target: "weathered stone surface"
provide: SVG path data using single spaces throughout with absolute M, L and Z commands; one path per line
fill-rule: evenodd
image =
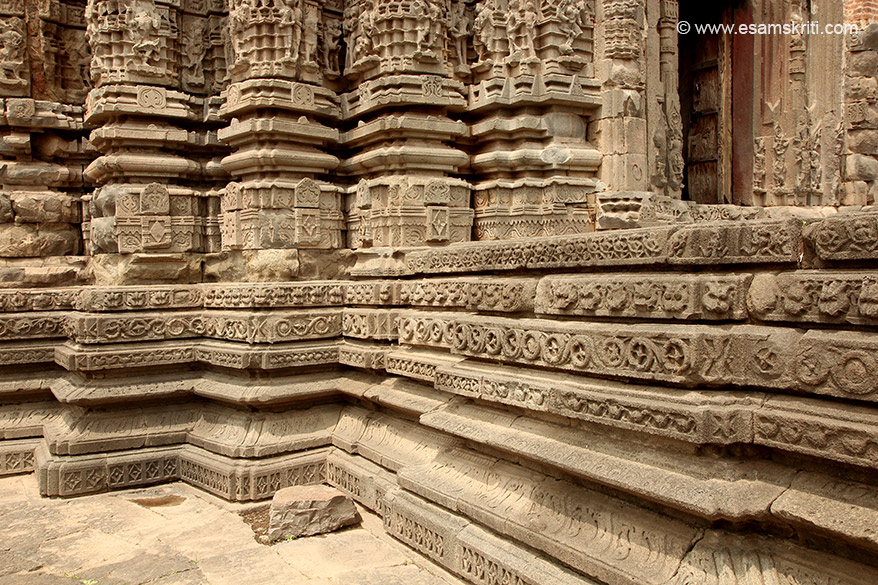
M 0 256 L 7 258 L 58 256 L 76 254 L 79 250 L 80 233 L 69 224 L 59 223 L 41 223 L 39 224 L 0 224 Z
M 259 282 L 293 280 L 299 273 L 298 256 L 295 251 L 275 250 L 257 250 L 259 251 L 225 252 L 210 255 L 206 257 L 204 267 L 204 280 L 208 282 L 217 282 L 254 281 Z
M 878 494 L 868 485 L 843 480 L 818 473 L 804 472 L 795 478 L 791 487 L 772 504 L 772 513 L 794 522 L 810 525 L 834 538 L 841 538 L 853 542 L 862 547 L 874 550 L 878 547 L 878 537 L 874 529 L 878 513 Z
M 645 460 L 628 452 L 613 434 L 602 435 L 597 429 L 589 428 L 590 445 L 577 445 L 577 437 L 584 432 L 583 428 L 567 428 L 531 420 L 522 420 L 496 409 L 453 402 L 421 417 L 424 424 L 474 442 L 563 469 L 565 472 L 628 492 L 634 491 L 651 500 L 685 508 L 691 513 L 710 519 L 728 518 L 743 519 L 767 518 L 771 504 L 793 477 L 793 472 L 770 466 L 761 466 L 758 475 L 751 475 L 755 470 L 752 462 L 745 466 L 737 466 L 678 455 L 665 459 L 656 451 L 650 460 Z M 458 451 L 449 456 L 441 455 L 430 465 L 439 469 L 447 463 L 452 469 L 473 465 L 463 476 L 486 473 L 484 461 L 471 463 L 466 455 Z M 456 493 L 455 482 L 450 485 L 423 478 L 414 482 L 427 485 L 432 492 L 450 490 Z M 399 473 L 401 485 L 415 490 L 406 480 L 416 471 L 405 469 Z
M 82 222 L 79 202 L 69 195 L 55 192 L 28 192 L 16 191 L 10 195 L 13 211 L 16 221 L 22 223 L 69 223 L 73 224 Z
M 321 485 L 287 487 L 277 491 L 272 499 L 270 510 L 268 538 L 274 541 L 284 539 L 323 534 L 356 524 L 360 521 L 360 516 L 351 499 L 336 489 Z
M 202 278 L 202 260 L 194 255 L 182 254 L 156 254 L 151 255 L 133 254 L 120 255 L 110 254 L 95 255 L 89 262 L 88 270 L 95 284 L 104 285 L 150 284 L 159 283 L 191 283 L 200 282 Z
M 35 259 L 0 259 L 0 289 L 19 289 L 23 287 L 32 287 L 36 288 L 51 287 L 76 286 L 84 284 L 87 280 L 86 260 L 82 257 L 66 256 Z
M 791 585 L 872 582 L 874 571 L 857 563 L 877 550 L 873 515 L 878 287 L 871 267 L 878 256 L 878 80 L 878 13 L 866 2 L 752 0 L 754 25 L 773 15 L 797 24 L 818 13 L 822 21 L 860 25 L 860 32 L 757 35 L 752 51 L 729 36 L 678 34 L 691 8 L 675 0 L 411 0 L 178 3 L 167 0 L 6 5 L 0 18 L 0 425 L 0 474 L 36 470 L 44 494 L 70 496 L 181 479 L 232 501 L 264 500 L 285 486 L 328 482 L 382 515 L 389 533 L 476 585 L 760 583 Z M 760 94 L 747 95 L 747 74 L 759 80 Z M 359 571 L 335 581 L 381 579 Z

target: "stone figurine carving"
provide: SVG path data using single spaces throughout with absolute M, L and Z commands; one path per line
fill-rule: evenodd
M 26 85 L 27 81 L 24 77 L 25 33 L 23 19 L 16 17 L 1 17 L 0 22 L 0 86 L 7 88 L 19 87 Z
M 449 26 L 448 33 L 451 39 L 452 51 L 452 57 L 458 65 L 463 66 L 467 65 L 468 57 L 467 45 L 472 29 L 472 24 L 466 4 L 461 0 L 452 3 L 449 18 Z
M 287 2 L 283 0 L 274 0 L 279 4 L 278 9 L 280 20 L 279 24 L 282 32 L 288 57 L 294 62 L 299 60 L 299 54 L 302 37 L 303 24 L 303 11 L 301 2 L 293 1 L 292 6 Z
M 573 53 L 574 44 L 583 37 L 585 30 L 594 26 L 594 13 L 591 4 L 586 0 L 561 0 L 557 7 L 557 13 L 560 24 L 560 28 L 565 37 L 565 41 L 560 47 L 561 52 L 565 54 L 569 54 Z
M 320 18 L 320 13 L 318 5 L 310 3 L 305 3 L 303 18 L 302 55 L 302 64 L 315 70 L 318 66 L 318 38 Z
M 410 13 L 415 22 L 417 52 L 431 55 L 435 54 L 435 50 L 437 42 L 437 27 L 443 18 L 443 12 L 436 0 L 413 0 L 411 4 Z
M 195 18 L 184 23 L 182 61 L 184 80 L 194 86 L 203 85 L 205 81 L 203 61 L 207 47 L 205 43 L 205 33 L 207 29 L 205 21 L 200 18 Z
M 495 10 L 493 0 L 486 0 L 478 5 L 476 16 L 473 23 L 473 30 L 474 36 L 473 41 L 478 61 L 480 62 L 490 58 L 494 48 L 494 41 L 496 33 L 495 28 L 494 14 Z
M 522 0 L 510 0 L 506 20 L 506 33 L 511 42 L 509 53 L 509 59 L 517 61 L 528 61 L 536 59 L 535 42 L 537 15 L 533 2 Z
M 127 11 L 126 18 L 127 32 L 132 42 L 132 55 L 129 60 L 129 64 L 141 65 L 145 67 L 155 67 L 159 62 L 161 42 L 159 33 L 162 22 L 153 2 L 141 0 L 136 0 Z
M 61 45 L 65 55 L 75 75 L 80 82 L 83 88 L 91 87 L 90 66 L 91 57 L 86 36 L 81 30 L 67 28 L 63 28 L 61 34 Z
M 340 21 L 333 19 L 328 19 L 324 26 L 322 51 L 323 65 L 328 74 L 335 76 L 339 75 L 341 71 L 340 54 L 340 43 L 342 36 L 342 26 Z

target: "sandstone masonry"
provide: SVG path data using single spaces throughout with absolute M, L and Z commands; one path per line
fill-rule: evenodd
M 180 480 L 232 501 L 267 500 L 283 488 L 327 483 L 382 516 L 387 532 L 473 584 L 686 584 L 871 585 L 878 582 L 878 272 L 878 31 L 870 1 L 756 0 L 697 8 L 672 0 L 230 0 L 55 0 L 39 3 L 11 1 L 0 12 L 0 475 L 35 472 L 44 496 L 67 497 Z M 861 27 L 849 35 L 677 35 L 677 23 L 847 22 Z

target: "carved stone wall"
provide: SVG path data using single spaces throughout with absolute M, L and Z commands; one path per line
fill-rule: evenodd
M 85 170 L 86 176 L 99 186 L 88 196 L 83 228 L 89 253 L 95 257 L 93 263 L 106 281 L 127 280 L 131 263 L 153 272 L 155 281 L 162 278 L 189 281 L 201 279 L 199 265 L 193 265 L 192 255 L 220 249 L 217 215 L 218 202 L 217 183 L 226 176 L 217 162 L 223 150 L 217 140 L 219 99 L 210 95 L 222 86 L 226 66 L 209 34 L 224 15 L 222 5 L 193 1 L 182 5 L 140 0 L 91 0 L 86 9 L 89 40 L 93 55 L 90 71 L 96 87 L 88 94 L 84 121 L 94 127 L 89 140 L 101 153 Z
M 876 351 L 878 214 L 863 211 L 820 220 L 744 220 L 406 250 L 386 277 L 352 280 L 8 290 L 0 295 L 0 338 L 4 370 L 0 379 L 0 473 L 37 472 L 44 495 L 65 497 L 181 479 L 232 501 L 260 500 L 288 485 L 328 481 L 382 515 L 388 532 L 472 583 L 742 583 L 752 579 L 794 585 L 875 582 L 877 504 L 874 479 L 878 464 Z
M 878 411 L 878 216 L 874 204 L 875 27 L 838 3 L 753 0 L 717 12 L 756 23 L 821 16 L 863 23 L 860 34 L 832 38 L 804 35 L 754 39 L 720 38 L 701 96 L 752 114 L 727 134 L 730 110 L 708 111 L 726 143 L 697 163 L 732 164 L 709 179 L 725 190 L 714 204 L 685 199 L 692 151 L 706 150 L 708 132 L 687 130 L 682 119 L 694 108 L 684 86 L 700 71 L 686 71 L 677 26 L 692 5 L 671 0 L 410 0 L 173 2 L 162 0 L 97 0 L 84 4 L 0 2 L 0 475 L 35 472 L 43 495 L 61 498 L 181 479 L 231 501 L 265 500 L 286 485 L 330 482 L 382 516 L 388 532 L 472 584 L 871 585 L 878 582 Z

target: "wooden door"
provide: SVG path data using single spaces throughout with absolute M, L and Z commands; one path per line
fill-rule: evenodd
M 722 97 L 720 71 L 720 39 L 718 35 L 698 35 L 692 58 L 691 81 L 691 106 L 687 142 L 687 181 L 690 200 L 700 203 L 717 203 L 721 201 L 721 167 L 720 138 Z

